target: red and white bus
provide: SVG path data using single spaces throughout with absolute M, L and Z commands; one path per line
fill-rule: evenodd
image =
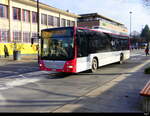
M 87 29 L 79 27 L 62 27 L 60 28 L 55 28 L 45 29 L 41 31 L 41 42 L 40 69 L 46 71 L 64 72 L 69 73 L 78 73 L 83 71 L 90 70 L 91 72 L 95 72 L 98 68 L 99 67 L 113 63 L 118 62 L 122 63 L 126 59 L 130 58 L 130 44 L 129 37 L 125 35 L 119 35 L 110 33 Z

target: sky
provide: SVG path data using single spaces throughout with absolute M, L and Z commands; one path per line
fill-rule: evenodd
M 150 10 L 144 7 L 142 0 L 39 0 L 40 2 L 45 3 L 53 7 L 58 8 L 64 10 L 69 10 L 69 12 L 76 14 L 81 14 L 94 13 L 98 13 L 102 15 L 115 20 L 125 25 L 128 29 L 130 32 L 130 15 L 131 17 L 131 31 L 136 31 L 141 32 L 142 29 L 147 23 L 150 28 Z M 131 10 L 132 14 L 129 13 Z

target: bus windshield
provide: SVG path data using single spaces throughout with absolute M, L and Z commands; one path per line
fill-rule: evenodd
M 69 60 L 73 59 L 74 55 L 74 49 L 73 32 L 73 28 L 63 28 L 61 29 L 52 29 L 54 30 L 50 29 L 44 30 L 42 32 L 42 42 L 41 59 L 44 60 Z

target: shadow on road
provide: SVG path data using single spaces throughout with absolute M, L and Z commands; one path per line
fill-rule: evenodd
M 123 112 L 134 113 L 143 113 L 142 106 L 142 98 L 139 93 L 141 90 L 149 80 L 149 75 L 142 76 L 144 75 L 144 68 L 150 65 L 148 64 L 139 69 L 135 72 L 131 73 L 124 73 L 127 74 L 125 79 L 122 80 L 117 82 L 117 80 L 112 87 L 111 83 L 109 88 L 109 83 L 107 83 L 107 86 L 104 86 L 107 88 L 104 92 L 103 90 L 104 88 L 101 91 L 97 96 L 92 95 L 92 94 L 88 96 L 85 96 L 84 99 L 80 100 L 73 105 L 72 106 L 72 107 L 75 106 L 74 110 L 70 111 L 73 112 L 96 112 L 107 113 L 105 112 L 113 113 L 120 112 L 125 113 Z M 63 112 L 67 112 L 67 108 L 66 107 L 66 111 Z M 81 106 L 77 108 L 76 107 L 76 106 Z M 69 110 L 69 105 L 68 108 Z
M 0 76 L 1 78 L 9 76 L 18 75 L 22 74 L 27 73 L 38 71 L 40 71 L 39 68 L 38 64 L 36 63 L 38 62 L 30 62 L 26 63 L 21 63 L 13 64 L 9 64 L 2 66 L 0 66 Z

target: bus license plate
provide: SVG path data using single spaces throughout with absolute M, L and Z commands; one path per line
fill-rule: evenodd
M 56 72 L 56 69 L 52 69 L 52 71 Z

